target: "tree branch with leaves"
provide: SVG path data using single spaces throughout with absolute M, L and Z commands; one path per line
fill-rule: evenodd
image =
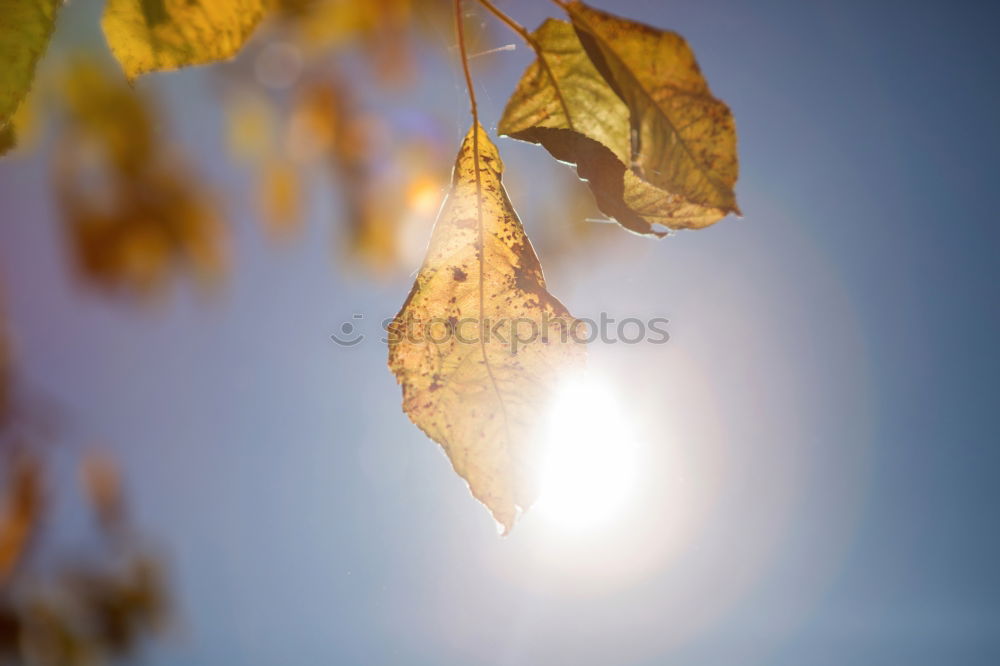
M 459 149 L 446 199 L 436 220 L 427 251 L 410 293 L 390 327 L 389 366 L 402 386 L 403 408 L 415 424 L 444 448 L 457 472 L 506 532 L 535 500 L 540 418 L 559 380 L 583 366 L 585 350 L 572 334 L 578 322 L 547 289 L 540 263 L 502 184 L 503 164 L 499 151 L 480 121 L 463 22 L 463 0 L 453 0 L 455 32 L 473 123 Z M 541 146 L 556 160 L 571 165 L 588 185 L 598 209 L 629 231 L 659 238 L 674 230 L 704 228 L 739 210 L 733 193 L 738 174 L 734 120 L 728 107 L 713 96 L 688 44 L 681 36 L 576 2 L 552 1 L 567 20 L 549 18 L 531 32 L 489 0 L 475 2 L 523 40 L 534 53 L 497 123 L 497 134 Z M 233 57 L 268 14 L 308 15 L 315 7 L 293 0 L 107 0 L 101 26 L 128 82 L 146 74 Z M 0 95 L 0 146 L 14 143 L 10 121 L 28 91 L 35 66 L 53 30 L 58 3 L 33 0 L 0 0 L 0 61 L 3 91 Z M 358 30 L 371 30 L 381 22 L 406 17 L 419 0 L 394 0 L 386 5 L 349 0 L 335 5 Z M 508 341 L 521 338 L 517 326 L 548 327 L 545 333 L 512 348 Z M 464 343 L 456 330 L 463 323 L 478 332 L 475 341 Z

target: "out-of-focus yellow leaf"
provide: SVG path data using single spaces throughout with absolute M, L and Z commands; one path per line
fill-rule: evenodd
M 738 174 L 735 125 L 728 105 L 713 97 L 690 48 L 684 39 L 674 32 L 661 30 L 594 9 L 581 2 L 571 2 L 568 12 L 588 55 L 629 108 L 632 137 L 631 164 L 636 175 L 648 182 L 695 205 L 738 213 L 733 190 Z
M 119 529 L 125 522 L 125 505 L 121 485 L 120 473 L 117 463 L 106 454 L 90 453 L 83 460 L 80 467 L 80 475 L 84 491 L 102 527 L 109 532 Z
M 0 0 L 0 130 L 4 129 L 30 88 L 36 64 L 46 48 L 54 27 L 57 10 L 60 4 L 59 0 Z
M 222 225 L 213 198 L 191 171 L 154 132 L 155 121 L 151 107 L 123 82 L 107 76 L 100 68 L 82 60 L 68 74 L 63 89 L 67 123 L 56 157 L 56 190 L 82 278 L 104 287 L 143 296 L 152 295 L 167 282 L 177 264 L 191 269 L 204 285 L 217 281 L 226 263 Z
M 8 478 L 4 480 L 4 489 L 0 501 L 0 586 L 6 581 L 19 561 L 30 537 L 33 532 L 41 510 L 42 496 L 40 466 L 34 457 L 21 457 L 12 464 L 8 471 Z
M 74 167 L 61 169 L 57 189 L 68 224 L 78 268 L 86 279 L 107 288 L 140 296 L 151 296 L 163 288 L 176 265 L 189 266 L 202 284 L 209 285 L 217 281 L 225 264 L 225 256 L 220 245 L 222 228 L 211 201 L 181 172 L 176 170 L 147 172 L 139 179 L 121 181 L 109 210 L 72 182 Z
M 409 29 L 415 10 L 413 0 L 318 0 L 303 7 L 301 2 L 292 1 L 292 10 L 304 45 L 310 50 L 342 49 L 348 46 L 361 45 L 384 82 L 401 83 L 412 77 L 413 63 L 409 57 L 410 41 Z
M 230 58 L 238 52 L 263 17 L 269 0 L 107 0 L 102 18 L 102 27 L 110 48 L 130 80 L 148 72 L 175 69 L 186 66 L 204 64 Z
M 82 60 L 70 67 L 64 75 L 59 91 L 66 108 L 71 136 L 92 152 L 96 151 L 109 162 L 108 167 L 123 173 L 134 173 L 145 169 L 154 160 L 155 142 L 153 112 L 144 99 L 122 82 L 113 80 L 104 69 L 90 61 Z
M 14 148 L 17 142 L 14 127 L 10 124 L 9 124 L 1 129 L 0 130 L 0 156 L 3 155 L 13 148 Z
M 386 152 L 368 154 L 355 176 L 358 186 L 346 192 L 349 217 L 348 247 L 357 259 L 379 276 L 403 269 L 408 270 L 421 258 L 426 238 L 440 203 L 444 181 L 445 165 L 438 150 L 427 141 L 411 137 L 401 140 Z
M 347 42 L 356 40 L 375 33 L 379 28 L 380 15 L 384 14 L 394 22 L 397 16 L 409 16 L 410 0 L 369 0 L 361 2 L 354 0 L 319 0 L 308 4 L 299 14 L 305 16 L 301 23 L 302 31 L 308 43 L 326 48 L 341 46 Z
M 293 234 L 300 228 L 302 220 L 302 199 L 303 195 L 298 172 L 294 165 L 286 160 L 274 159 L 267 163 L 262 172 L 262 181 L 260 187 L 260 206 L 266 229 L 273 238 L 286 238 Z
M 536 469 L 540 454 L 539 425 L 554 388 L 562 374 L 580 369 L 586 350 L 571 333 L 576 322 L 563 305 L 547 291 L 539 262 L 501 183 L 502 161 L 484 129 L 475 125 L 464 140 L 454 167 L 451 191 L 439 215 L 425 259 L 408 298 L 389 328 L 389 366 L 402 386 L 404 411 L 427 435 L 442 445 L 457 473 L 468 482 L 471 493 L 487 507 L 506 533 L 512 528 L 519 512 L 530 507 L 536 496 Z
M 297 97 L 288 121 L 284 148 L 289 158 L 297 163 L 306 164 L 328 156 L 336 140 L 340 139 L 343 108 L 342 94 L 334 84 L 324 83 L 307 86 Z
M 227 146 L 229 154 L 237 161 L 253 164 L 260 164 L 274 150 L 275 140 L 275 126 L 277 122 L 277 114 L 272 103 L 265 96 L 248 91 L 242 91 L 237 94 L 227 96 L 225 106 L 227 125 Z
M 538 54 L 536 61 L 527 69 L 506 108 L 498 129 L 499 133 L 542 145 L 559 160 L 577 165 L 577 174 L 589 183 L 599 209 L 636 233 L 663 235 L 653 225 L 671 228 L 699 228 L 709 225 L 726 215 L 723 209 L 691 202 L 678 193 L 663 189 L 642 178 L 635 170 L 632 155 L 629 108 L 596 68 L 572 26 L 566 22 L 548 19 L 532 35 Z

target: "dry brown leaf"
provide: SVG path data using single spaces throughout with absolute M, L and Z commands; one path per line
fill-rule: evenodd
M 17 142 L 16 134 L 12 124 L 9 124 L 0 129 L 0 156 L 2 156 L 15 147 Z
M 263 17 L 269 0 L 107 0 L 101 22 L 109 47 L 130 80 L 150 71 L 171 70 L 186 66 L 204 64 L 232 57 L 238 52 Z
M 115 460 L 106 454 L 93 452 L 86 455 L 80 466 L 80 476 L 84 492 L 102 528 L 110 532 L 121 528 L 125 521 L 125 505 L 119 468 Z
M 78 269 L 85 280 L 134 295 L 151 296 L 164 286 L 178 265 L 191 269 L 202 284 L 209 287 L 221 277 L 226 263 L 223 227 L 212 195 L 153 129 L 157 125 L 152 106 L 118 77 L 110 77 L 99 67 L 82 59 L 68 72 L 61 91 L 66 113 L 66 124 L 56 155 L 55 181 L 57 198 L 65 219 Z
M 302 204 L 303 194 L 298 171 L 290 161 L 279 158 L 275 158 L 267 161 L 261 172 L 260 195 L 260 207 L 266 231 L 274 239 L 288 239 L 298 232 L 302 224 Z
M 444 447 L 456 472 L 467 481 L 472 494 L 487 506 L 506 534 L 513 526 L 520 511 L 528 509 L 536 497 L 536 465 L 540 454 L 539 427 L 550 397 L 562 374 L 576 370 L 584 363 L 585 349 L 571 334 L 576 322 L 563 305 L 547 291 L 539 262 L 501 183 L 503 165 L 495 147 L 482 127 L 475 126 L 465 138 L 455 164 L 451 190 L 436 222 L 427 254 L 407 300 L 390 326 L 389 365 L 403 389 L 403 408 L 415 424 Z
M 4 493 L 0 500 L 0 584 L 5 582 L 19 561 L 35 528 L 41 509 L 42 501 L 41 470 L 38 461 L 31 457 L 21 457 L 12 464 L 8 470 L 8 478 L 4 480 Z
M 548 19 L 531 35 L 538 57 L 526 71 L 505 110 L 497 131 L 517 139 L 541 144 L 558 160 L 577 165 L 577 175 L 588 182 L 600 209 L 628 229 L 642 234 L 663 235 L 654 225 L 676 229 L 705 227 L 724 217 L 726 210 L 692 202 L 676 191 L 659 187 L 643 178 L 634 161 L 630 129 L 630 110 L 594 64 L 573 27 L 566 22 Z M 646 146 L 646 150 L 658 150 L 657 146 Z
M 276 106 L 270 99 L 256 90 L 246 89 L 226 95 L 224 108 L 226 120 L 226 143 L 228 154 L 234 161 L 245 164 L 258 166 L 268 158 L 275 149 L 278 113 Z
M 629 108 L 632 134 L 631 167 L 643 180 L 699 206 L 738 213 L 733 188 L 738 176 L 735 127 L 732 115 L 727 105 L 713 97 L 689 46 L 680 35 L 594 9 L 581 2 L 573 2 L 566 7 L 580 40 L 594 64 Z

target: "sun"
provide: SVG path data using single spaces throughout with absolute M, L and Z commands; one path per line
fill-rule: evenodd
M 637 445 L 629 422 L 609 386 L 590 376 L 583 376 L 566 383 L 558 393 L 551 408 L 540 470 L 540 495 L 535 510 L 552 524 L 571 530 L 591 529 L 607 523 L 623 511 L 634 491 L 637 480 Z

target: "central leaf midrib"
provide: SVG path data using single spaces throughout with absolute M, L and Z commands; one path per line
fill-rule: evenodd
M 497 383 L 487 352 L 482 328 L 485 307 L 484 288 L 485 248 L 485 235 L 479 145 L 478 135 L 480 128 L 477 122 L 473 132 L 473 153 L 478 231 L 478 238 L 477 242 L 479 270 L 478 289 L 479 323 L 480 321 L 479 344 L 485 367 L 493 390 L 500 405 L 507 448 L 511 445 L 509 426 L 505 403 Z

